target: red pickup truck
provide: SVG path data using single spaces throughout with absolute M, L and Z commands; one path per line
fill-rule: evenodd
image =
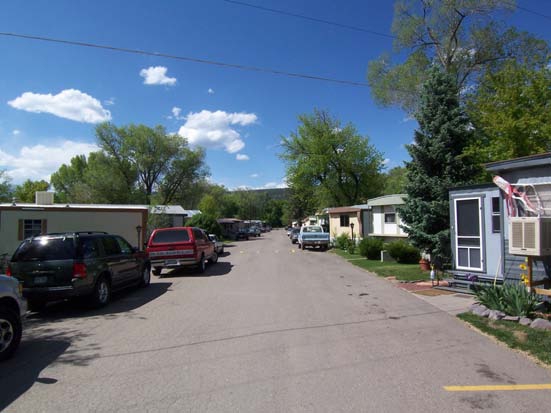
M 208 235 L 204 230 L 194 227 L 172 227 L 156 229 L 152 232 L 148 242 L 146 251 L 150 259 L 153 275 L 161 275 L 162 268 L 176 268 L 186 266 L 196 266 L 199 272 L 204 273 L 206 266 L 206 260 L 210 263 L 217 263 L 218 257 L 214 243 L 209 239 Z

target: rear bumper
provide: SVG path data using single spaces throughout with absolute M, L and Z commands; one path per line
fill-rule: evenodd
M 78 296 L 86 295 L 92 293 L 92 288 L 88 289 L 79 288 L 77 289 L 72 286 L 60 286 L 58 287 L 43 287 L 23 288 L 23 296 L 28 300 L 32 300 L 53 301 L 60 300 L 73 297 Z
M 193 258 L 177 258 L 173 259 L 156 259 L 158 260 L 152 259 L 150 261 L 152 267 L 175 268 L 185 266 L 190 266 L 197 265 L 198 261 Z
M 329 240 L 301 240 L 303 241 L 299 241 L 302 245 L 311 246 L 328 246 L 329 244 Z

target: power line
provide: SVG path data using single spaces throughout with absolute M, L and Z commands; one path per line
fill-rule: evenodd
M 526 8 L 518 5 L 517 4 L 516 8 L 535 15 L 551 20 L 551 16 Z
M 353 86 L 368 87 L 368 83 L 326 77 L 285 71 L 269 68 L 243 65 L 184 56 L 174 55 L 165 53 L 119 47 L 86 42 L 77 41 L 40 36 L 6 32 L 0 32 L 0 36 L 10 37 L 41 41 L 69 45 L 101 49 L 140 55 L 160 57 L 176 60 L 211 65 L 228 68 L 272 74 L 283 76 L 328 82 Z
M 325 24 L 356 31 L 362 32 L 393 39 L 395 38 L 395 36 L 388 34 L 367 29 L 360 27 L 349 25 L 322 19 L 300 14 L 288 12 L 283 10 L 270 8 L 249 3 L 236 0 L 221 0 L 223 1 L 237 5 L 253 8 L 278 14 L 289 16 Z

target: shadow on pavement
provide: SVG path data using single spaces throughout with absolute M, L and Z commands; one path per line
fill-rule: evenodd
M 183 267 L 174 269 L 167 272 L 163 272 L 162 277 L 164 279 L 172 277 L 178 277 L 182 276 L 189 277 L 199 277 L 199 278 L 215 276 L 221 276 L 226 275 L 230 273 L 233 266 L 230 262 L 225 262 L 219 261 L 215 264 L 208 264 L 205 273 L 198 273 L 196 268 L 192 267 Z
M 57 302 L 49 304 L 44 310 L 38 313 L 31 313 L 27 318 L 25 325 L 30 327 L 43 321 L 53 321 L 76 317 L 101 317 L 105 319 L 112 319 L 124 313 L 124 317 L 133 318 L 130 312 L 156 299 L 167 292 L 172 283 L 168 282 L 158 282 L 150 284 L 147 288 L 130 288 L 113 293 L 112 300 L 106 307 L 95 309 L 90 309 L 85 302 L 85 298 Z

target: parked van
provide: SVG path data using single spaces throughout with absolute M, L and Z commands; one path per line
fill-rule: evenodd
M 199 272 L 202 273 L 206 270 L 206 260 L 210 263 L 216 263 L 218 259 L 218 255 L 215 248 L 215 244 L 209 238 L 207 233 L 202 229 L 195 227 L 172 227 L 170 228 L 162 228 L 154 230 L 151 235 L 148 242 L 146 251 L 150 259 L 153 275 L 161 275 L 162 268 L 175 268 L 187 266 L 196 266 Z

